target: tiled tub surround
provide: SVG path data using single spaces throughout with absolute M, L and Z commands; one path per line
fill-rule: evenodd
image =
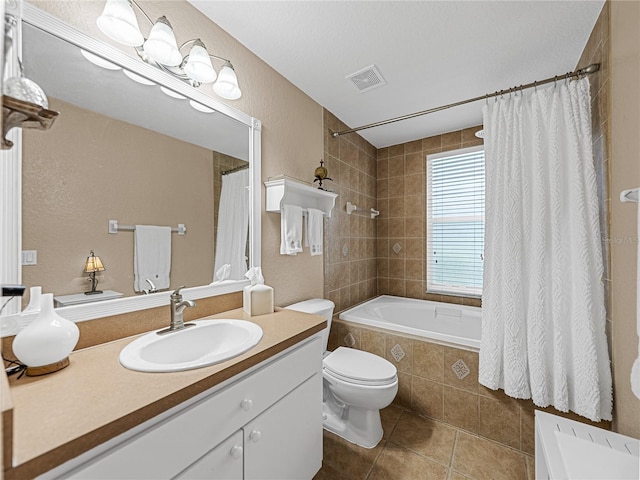
M 509 397 L 501 390 L 495 391 L 478 384 L 478 352 L 434 343 L 416 337 L 343 321 L 336 314 L 331 327 L 328 349 L 332 350 L 341 345 L 368 351 L 385 358 L 394 364 L 398 370 L 399 388 L 394 404 L 411 412 L 496 442 L 529 455 L 534 455 L 534 405 L 531 400 L 520 400 Z M 564 414 L 552 408 L 542 410 L 610 430 L 610 422 L 593 423 L 575 414 Z
M 376 228 L 377 220 L 361 214 L 346 215 L 346 203 L 350 202 L 364 208 L 376 208 L 376 149 L 356 133 L 334 138 L 330 133 L 349 128 L 328 111 L 324 109 L 324 159 L 331 181 L 326 182 L 326 188 L 339 194 L 331 218 L 325 219 L 324 264 L 324 297 L 334 302 L 338 312 L 377 295 L 376 271 Z
M 428 154 L 444 152 L 478 145 L 482 145 L 483 141 L 475 136 L 475 132 L 481 129 L 481 125 L 383 148 L 377 150 L 377 208 L 380 212 L 377 222 L 377 246 L 378 294 L 384 294 L 475 306 L 480 306 L 480 299 L 476 298 L 452 296 L 426 293 L 426 224 L 426 158 Z

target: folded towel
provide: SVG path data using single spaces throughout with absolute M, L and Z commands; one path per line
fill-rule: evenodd
M 146 279 L 150 279 L 155 284 L 157 289 L 164 289 L 169 288 L 170 284 L 171 254 L 171 227 L 158 226 L 136 225 L 134 237 L 134 290 L 138 292 L 143 291 L 146 286 Z
M 231 271 L 231 265 L 229 264 L 223 264 L 215 273 L 215 281 L 223 281 L 229 279 Z
M 291 205 L 283 205 L 281 215 L 281 240 L 280 253 L 284 255 L 295 255 L 299 252 L 302 252 L 302 207 Z
M 309 208 L 307 213 L 305 227 L 306 225 L 305 246 L 310 247 L 310 252 L 311 256 L 322 255 L 323 253 L 323 214 L 320 210 Z
M 640 399 L 640 342 L 639 340 L 638 349 L 638 355 L 633 364 L 631 372 L 631 385 L 632 391 L 636 397 Z M 636 298 L 637 304 L 636 311 L 637 333 L 640 340 L 640 242 L 638 245 L 637 273 L 636 290 Z M 638 224 L 637 228 L 638 232 L 638 237 L 640 240 L 640 204 L 638 204 Z

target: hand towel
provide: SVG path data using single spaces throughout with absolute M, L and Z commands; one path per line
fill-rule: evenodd
M 309 208 L 307 213 L 305 227 L 306 225 L 305 246 L 309 247 L 311 256 L 322 255 L 323 253 L 323 214 L 320 210 Z
M 153 281 L 157 289 L 164 289 L 169 288 L 170 284 L 171 254 L 171 228 L 162 226 L 136 225 L 134 235 L 134 290 L 138 292 L 143 291 L 146 285 L 146 279 Z
M 631 385 L 632 391 L 636 397 L 640 399 L 640 204 L 638 204 L 638 219 L 637 231 L 639 241 L 637 245 L 638 253 L 637 266 L 636 297 L 637 304 L 636 309 L 637 334 L 639 338 L 638 351 L 638 355 L 633 364 L 631 372 Z
M 302 207 L 291 205 L 283 205 L 281 215 L 281 240 L 280 253 L 284 255 L 295 255 L 299 252 L 302 252 Z

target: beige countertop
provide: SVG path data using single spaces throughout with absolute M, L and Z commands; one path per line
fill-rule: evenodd
M 7 386 L 6 380 L 0 382 L 3 405 L 2 411 L 4 475 L 7 480 L 32 478 L 65 462 L 263 361 L 324 329 L 327 322 L 321 317 L 278 308 L 274 314 L 250 317 L 241 308 L 204 318 L 229 318 L 251 320 L 263 328 L 263 338 L 254 348 L 231 360 L 204 368 L 172 373 L 145 373 L 127 370 L 118 361 L 120 350 L 138 336 L 121 339 L 74 352 L 70 355 L 70 366 L 60 371 L 39 377 L 11 378 Z

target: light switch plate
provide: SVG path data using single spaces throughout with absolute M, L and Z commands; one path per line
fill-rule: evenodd
M 35 250 L 23 250 L 22 253 L 22 265 L 25 266 L 33 265 L 37 265 L 37 251 Z

